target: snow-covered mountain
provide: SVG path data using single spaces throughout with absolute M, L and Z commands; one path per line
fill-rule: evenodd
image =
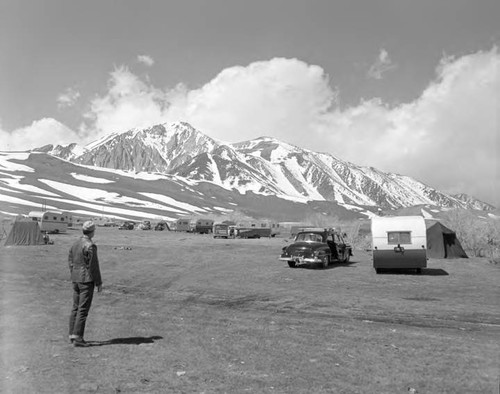
M 178 166 L 202 153 L 213 150 L 217 145 L 215 141 L 196 130 L 186 123 L 177 123 L 167 127 L 163 125 L 158 125 L 142 130 L 135 129 L 119 134 L 110 134 L 103 139 L 86 146 L 86 152 L 72 159 L 76 163 L 101 167 L 118 169 L 131 171 L 168 173 Z
M 119 134 L 111 134 L 82 148 L 72 144 L 65 147 L 45 147 L 41 150 L 50 154 L 79 164 L 127 171 L 168 174 L 194 181 L 206 181 L 226 189 L 244 194 L 248 192 L 300 202 L 317 201 L 335 202 L 345 206 L 367 206 L 394 209 L 424 204 L 446 207 L 454 207 L 489 210 L 492 206 L 466 195 L 448 195 L 407 176 L 383 172 L 371 167 L 362 167 L 325 153 L 319 153 L 297 147 L 272 138 L 262 137 L 254 140 L 230 144 L 214 140 L 185 122 L 158 125 L 142 130 L 135 129 Z
M 313 201 L 299 203 L 275 197 L 250 192 L 243 194 L 236 190 L 228 190 L 212 182 L 196 181 L 173 175 L 126 171 L 76 164 L 43 152 L 0 152 L 0 219 L 34 211 L 47 210 L 61 210 L 69 213 L 74 217 L 91 217 L 95 218 L 110 217 L 120 220 L 174 220 L 180 217 L 191 217 L 202 216 L 217 219 L 244 220 L 248 218 L 279 221 L 309 221 L 326 218 L 351 219 L 369 216 L 371 212 L 363 208 L 348 209 L 333 202 Z
M 54 156 L 67 160 L 71 160 L 76 158 L 80 156 L 86 152 L 84 148 L 81 147 L 75 143 L 72 143 L 65 146 L 58 145 L 55 147 L 51 144 L 32 150 L 35 152 L 41 152 L 48 153 Z

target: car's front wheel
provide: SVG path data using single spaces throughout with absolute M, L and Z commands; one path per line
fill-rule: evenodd
M 288 261 L 288 264 L 290 268 L 295 268 L 296 266 L 296 262 L 294 261 Z

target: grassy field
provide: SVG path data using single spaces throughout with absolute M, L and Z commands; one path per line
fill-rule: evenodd
M 146 231 L 122 231 L 112 228 L 98 228 L 96 235 L 104 284 L 102 293 L 96 293 L 85 336 L 95 346 L 75 349 L 67 343 L 67 324 L 71 301 L 71 288 L 68 280 L 67 255 L 70 244 L 81 234 L 77 231 L 52 237 L 54 245 L 15 247 L 0 247 L 2 301 L 0 311 L 1 393 L 141 393 L 406 393 L 414 389 L 421 393 L 497 393 L 499 384 L 500 317 L 498 288 L 500 268 L 484 259 L 430 260 L 422 275 L 393 272 L 375 275 L 369 253 L 355 250 L 350 265 L 332 265 L 329 269 L 291 268 L 276 259 L 287 240 L 281 238 L 241 240 L 214 239 L 208 235 Z

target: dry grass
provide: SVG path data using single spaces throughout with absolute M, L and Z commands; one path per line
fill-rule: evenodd
M 66 258 L 70 243 L 78 236 L 77 232 L 52 237 L 56 244 L 37 247 L 1 247 L 1 363 L 2 392 L 63 393 L 91 392 L 106 393 L 164 392 L 175 393 L 406 393 L 410 387 L 421 393 L 489 393 L 498 388 L 498 335 L 500 331 L 500 314 L 498 310 L 498 265 L 489 264 L 486 259 L 430 260 L 428 269 L 421 276 L 395 272 L 377 276 L 371 265 L 370 254 L 356 250 L 352 264 L 321 269 L 292 269 L 276 259 L 285 240 L 279 238 L 254 240 L 215 240 L 209 236 L 168 232 L 132 231 L 99 228 L 96 236 L 104 281 L 104 293 L 96 294 L 85 337 L 97 346 L 78 350 L 67 345 L 67 321 L 71 300 Z

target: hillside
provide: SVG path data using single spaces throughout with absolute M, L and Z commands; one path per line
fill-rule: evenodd
M 203 216 L 244 215 L 256 218 L 271 219 L 279 221 L 299 221 L 314 215 L 335 215 L 339 217 L 352 218 L 363 216 L 333 202 L 296 202 L 276 197 L 257 194 L 250 192 L 243 194 L 233 190 L 229 190 L 210 182 L 192 181 L 173 175 L 128 172 L 78 165 L 44 153 L 23 153 L 0 153 L 0 164 L 3 176 L 0 180 L 0 212 L 5 215 L 26 214 L 31 210 L 54 209 L 69 211 L 74 215 L 91 216 L 111 216 L 121 220 L 159 219 L 174 220 L 179 217 L 199 215 Z
M 324 216 L 349 219 L 369 217 L 379 210 L 391 211 L 420 206 L 427 207 L 428 212 L 456 208 L 491 211 L 494 207 L 464 194 L 454 196 L 444 193 L 407 176 L 383 172 L 372 167 L 362 167 L 325 153 L 312 152 L 269 137 L 231 144 L 214 140 L 188 124 L 180 122 L 110 134 L 84 147 L 73 144 L 58 146 L 47 145 L 31 152 L 0 152 L 0 211 L 12 215 L 42 208 L 66 210 L 79 215 L 103 215 L 124 218 L 173 220 L 179 217 L 196 215 L 213 216 L 246 216 L 281 221 L 321 220 Z

